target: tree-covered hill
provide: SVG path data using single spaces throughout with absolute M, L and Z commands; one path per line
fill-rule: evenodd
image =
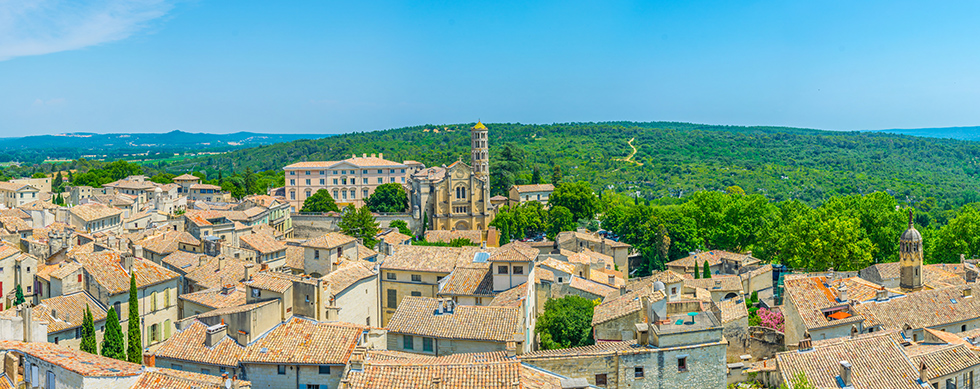
M 606 123 L 569 123 L 548 125 L 490 124 L 491 168 L 496 193 L 503 192 L 510 182 L 529 183 L 535 166 L 548 175 L 557 164 L 567 181 L 589 181 L 593 186 L 631 193 L 638 191 L 642 198 L 678 197 L 699 190 L 720 190 L 737 185 L 749 193 L 760 193 L 772 200 L 798 199 L 815 205 L 834 195 L 860 194 L 883 190 L 903 202 L 928 202 L 946 209 L 978 200 L 980 143 L 943 139 L 922 138 L 874 132 L 839 132 L 780 127 L 721 126 L 666 122 L 610 122 Z M 240 150 L 225 154 L 186 160 L 159 167 L 172 171 L 239 172 L 249 167 L 256 171 L 275 170 L 297 161 L 342 159 L 352 154 L 383 153 L 388 160 L 418 160 L 431 167 L 469 159 L 469 124 L 429 125 L 342 135 L 316 140 L 301 140 Z M 629 140 L 637 151 L 630 161 L 625 159 L 632 151 Z

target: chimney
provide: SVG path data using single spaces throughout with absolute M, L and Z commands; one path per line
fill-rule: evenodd
M 383 153 L 379 153 L 378 156 L 378 158 L 382 159 L 384 158 Z
M 920 374 L 920 379 L 921 383 L 928 383 L 928 370 L 924 362 L 920 362 L 919 370 Z
M 883 301 L 888 299 L 888 291 L 883 288 L 879 290 L 876 290 L 876 300 L 879 301 Z
M 199 261 L 198 265 L 199 267 L 204 265 L 208 257 L 207 255 L 200 255 L 199 257 Z
M 859 333 L 858 329 L 857 329 L 856 325 L 852 325 L 850 332 L 850 336 L 853 338 L 857 336 Z
M 134 245 L 133 248 L 133 256 L 137 257 L 138 258 L 143 258 L 144 254 L 142 245 Z
M 608 278 L 608 284 L 612 286 L 615 286 L 615 276 L 611 275 L 609 275 Z
M 207 328 L 206 339 L 206 346 L 210 348 L 220 341 L 227 333 L 227 328 L 222 319 L 222 323 L 217 325 L 211 326 Z
M 24 326 L 23 330 L 24 342 L 31 342 L 33 338 L 32 329 L 33 325 L 32 308 L 29 303 L 24 303 L 26 304 L 21 304 L 21 312 Z
M 635 326 L 637 342 L 640 346 L 641 345 L 645 346 L 649 344 L 649 323 L 636 323 Z
M 225 259 L 223 256 L 219 256 L 217 262 L 217 270 L 219 271 L 223 269 L 224 265 Z
M 625 284 L 619 287 L 619 295 L 621 296 L 626 294 L 627 293 L 627 289 Z
M 442 378 L 440 377 L 433 377 L 431 382 L 430 389 L 441 389 L 442 387 Z
M 840 363 L 840 375 L 841 381 L 844 387 L 848 387 L 852 386 L 851 377 L 852 366 L 847 360 L 841 360 Z
M 516 357 L 517 353 L 517 349 L 516 342 L 511 341 L 506 343 L 505 349 L 507 357 Z
M 840 288 L 838 290 L 839 293 L 838 298 L 842 303 L 847 302 L 848 302 L 847 287 L 842 283 Z
M 244 274 L 244 279 L 247 280 L 251 280 L 253 275 L 254 275 L 255 268 L 254 264 L 245 264 L 244 269 L 245 267 Z
M 367 156 L 367 154 L 366 153 L 362 153 L 362 158 L 366 158 Z
M 56 320 L 58 319 L 57 310 L 58 309 L 51 309 L 51 313 L 50 313 L 52 318 Z
M 123 253 L 119 256 L 121 257 L 120 262 L 121 267 L 129 273 L 132 269 L 134 261 L 134 257 L 133 254 L 127 253 Z
M 800 341 L 798 345 L 798 351 L 807 351 L 812 349 L 812 342 L 810 338 L 805 338 L 801 340 Z
M 443 313 L 443 307 L 444 303 L 443 300 L 439 299 L 441 300 L 437 300 L 437 307 L 436 314 L 438 315 L 442 315 Z
M 16 384 L 20 378 L 18 372 L 18 368 L 20 364 L 20 359 L 16 354 L 11 352 L 6 352 L 4 358 L 4 362 L 3 369 L 4 373 L 12 382 Z

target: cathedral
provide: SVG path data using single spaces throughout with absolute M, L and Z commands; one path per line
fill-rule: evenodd
M 426 228 L 433 230 L 486 230 L 493 217 L 493 210 L 490 203 L 488 128 L 479 121 L 471 130 L 471 160 L 469 165 L 460 160 L 448 166 L 426 168 L 412 174 L 410 181 L 410 198 L 413 217 L 428 224 Z

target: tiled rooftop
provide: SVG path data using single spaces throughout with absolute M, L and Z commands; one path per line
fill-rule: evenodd
M 355 238 L 336 232 L 331 232 L 326 234 L 309 240 L 302 244 L 303 247 L 323 249 L 329 249 L 356 242 Z
M 516 241 L 514 242 L 508 243 L 500 247 L 490 256 L 489 261 L 494 262 L 533 262 L 539 253 L 539 250 L 536 249 L 523 242 Z
M 489 305 L 499 307 L 508 307 L 515 308 L 520 306 L 527 297 L 528 287 L 528 283 L 522 283 L 522 284 L 497 294 L 491 301 Z
M 518 193 L 541 192 L 550 191 L 554 191 L 555 187 L 551 184 L 532 184 L 528 185 L 514 185 L 514 188 L 516 188 Z
M 793 351 L 778 353 L 776 357 L 780 371 L 785 381 L 803 371 L 811 385 L 821 388 L 839 388 L 837 378 L 841 361 L 848 361 L 852 366 L 852 383 L 855 388 L 882 389 L 922 389 L 916 382 L 919 376 L 918 370 L 899 345 L 887 333 L 874 336 L 861 337 L 827 345 L 814 345 L 813 349 L 808 351 Z
M 287 247 L 283 242 L 276 240 L 273 236 L 262 233 L 253 233 L 251 234 L 246 234 L 240 237 L 241 242 L 245 245 L 262 254 L 269 254 L 283 250 Z
M 343 261 L 337 269 L 322 277 L 323 281 L 330 286 L 331 293 L 335 295 L 340 293 L 356 283 L 367 278 L 378 275 L 373 270 L 373 263 L 353 260 Z
M 318 323 L 308 320 L 295 317 L 278 326 L 248 346 L 242 360 L 245 363 L 313 364 L 320 364 L 339 365 L 346 364 L 364 329 L 353 324 L 341 323 Z
M 100 204 L 87 204 L 75 206 L 70 208 L 70 212 L 85 221 L 92 221 L 113 216 L 118 216 L 123 212 L 119 210 Z
M 467 239 L 472 243 L 479 244 L 482 240 L 482 232 L 475 230 L 429 230 L 425 232 L 425 241 L 430 242 L 439 242 L 448 243 L 455 239 L 460 239 L 458 238 Z
M 521 319 L 519 310 L 511 307 L 481 306 L 472 306 L 456 305 L 452 313 L 437 314 L 437 308 L 441 300 L 432 298 L 418 297 L 404 297 L 388 325 L 389 332 L 449 339 L 472 340 L 502 342 L 513 341 L 515 333 L 524 332 L 520 325 Z
M 721 319 L 722 323 L 726 323 L 743 318 L 748 316 L 748 312 L 745 303 L 744 298 L 740 297 L 738 298 L 732 298 L 718 302 L 717 305 L 721 312 Z
M 215 309 L 230 307 L 242 306 L 246 304 L 246 298 L 245 291 L 237 287 L 233 287 L 228 290 L 222 287 L 217 287 L 192 293 L 182 293 L 179 298 L 199 304 L 208 307 Z
M 668 267 L 673 266 L 694 267 L 695 261 L 699 267 L 703 266 L 704 262 L 707 261 L 711 267 L 721 263 L 722 259 L 725 258 L 733 259 L 741 261 L 745 264 L 752 263 L 758 261 L 750 255 L 734 253 L 720 250 L 714 250 L 701 252 L 696 254 L 669 262 L 666 264 Z
M 454 296 L 476 296 L 491 297 L 494 295 L 493 290 L 493 281 L 489 263 L 472 263 L 456 267 L 448 277 L 439 292 L 439 295 Z
M 226 389 L 225 379 L 221 377 L 190 372 L 161 368 L 146 368 L 136 383 L 131 389 Z M 238 379 L 237 384 L 238 388 L 243 389 L 251 388 L 251 382 Z
M 77 254 L 76 258 L 93 278 L 111 295 L 128 292 L 130 284 L 130 276 L 128 271 L 123 269 L 120 263 L 121 257 L 118 252 L 110 251 L 99 251 L 101 252 Z M 133 258 L 133 271 L 136 276 L 136 286 L 141 288 L 178 278 L 178 274 L 151 261 L 140 258 Z
M 251 280 L 243 281 L 244 284 L 254 288 L 272 291 L 278 293 L 283 293 L 293 285 L 293 282 L 301 282 L 309 284 L 315 284 L 317 279 L 305 276 L 299 276 L 285 273 L 267 271 L 261 272 L 254 275 Z
M 953 286 L 940 289 L 919 291 L 885 301 L 864 303 L 856 306 L 855 310 L 867 320 L 865 327 L 881 324 L 884 328 L 902 330 L 906 324 L 915 329 L 930 327 L 974 319 L 980 316 L 980 303 L 977 296 L 980 292 L 980 288 L 975 283 L 968 286 Z M 962 297 L 964 288 L 970 288 L 974 297 Z
M 159 347 L 154 353 L 158 357 L 174 359 L 190 362 L 231 367 L 237 367 L 246 349 L 237 343 L 234 339 L 226 335 L 210 348 L 206 343 L 208 326 L 194 319 L 191 324 L 176 333 Z
M 39 305 L 32 308 L 32 318 L 48 323 L 48 332 L 51 334 L 82 326 L 86 306 L 90 308 L 95 324 L 106 319 L 106 310 L 85 292 L 76 292 L 71 294 L 59 296 L 41 300 Z M 17 316 L 17 310 L 9 309 L 0 313 L 4 316 L 9 317 Z M 53 311 L 57 318 L 52 315 Z
M 652 303 L 666 297 L 662 291 L 654 291 L 652 286 L 646 286 L 622 295 L 611 295 L 606 297 L 601 304 L 594 307 L 594 311 L 592 323 L 593 326 L 640 311 L 642 308 L 641 298 L 648 295 Z
M 825 327 L 831 325 L 841 325 L 860 322 L 864 319 L 860 313 L 840 320 L 832 320 L 823 314 L 823 309 L 845 305 L 845 303 L 837 301 L 838 295 L 836 290 L 828 287 L 827 277 L 814 277 L 787 278 L 784 282 L 786 295 L 796 306 L 804 325 L 809 329 Z
M 584 279 L 577 276 L 572 276 L 569 282 L 569 287 L 587 292 L 596 295 L 604 297 L 619 292 L 619 289 L 610 286 L 599 282 Z
M 244 280 L 245 276 L 245 269 L 246 265 L 252 265 L 254 268 L 258 266 L 253 263 L 232 258 L 218 257 L 208 257 L 207 261 L 202 265 L 189 272 L 184 276 L 187 281 L 208 289 L 222 286 L 228 284 L 236 284 Z
M 166 264 L 175 269 L 179 269 L 178 272 L 182 272 L 185 274 L 194 270 L 199 267 L 202 263 L 213 258 L 201 253 L 194 253 L 182 251 L 176 251 L 162 259 L 162 263 Z
M 471 263 L 476 252 L 492 252 L 493 249 L 482 249 L 473 246 L 461 247 L 411 246 L 398 246 L 391 256 L 387 256 L 380 268 L 386 270 L 401 270 L 440 273 L 450 273 L 456 266 L 467 263 Z
M 12 350 L 29 355 L 86 377 L 120 377 L 135 376 L 143 372 L 143 366 L 72 349 L 52 343 L 29 343 L 5 340 L 0 342 L 0 350 Z

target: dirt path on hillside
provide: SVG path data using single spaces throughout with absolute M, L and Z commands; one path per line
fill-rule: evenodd
M 627 157 L 623 158 L 614 158 L 614 160 L 621 161 L 630 162 L 635 164 L 639 166 L 641 166 L 644 164 L 632 160 L 638 150 L 637 149 L 632 143 L 635 139 L 635 138 L 636 137 L 632 138 L 628 141 L 628 145 L 631 147 L 632 151 Z

